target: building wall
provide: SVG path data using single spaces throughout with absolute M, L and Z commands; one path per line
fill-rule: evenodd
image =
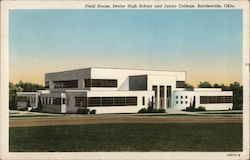
M 224 103 L 206 104 L 200 104 L 200 96 L 233 96 L 233 92 L 231 91 L 221 91 L 217 89 L 208 89 L 206 90 L 205 88 L 201 90 L 191 91 L 175 91 L 174 94 L 173 100 L 174 102 L 173 109 L 178 110 L 180 110 L 185 109 L 185 108 L 190 106 L 190 102 L 192 105 L 193 101 L 193 100 L 195 96 L 195 105 L 196 107 L 203 106 L 207 109 L 205 110 L 228 110 L 229 108 L 232 109 L 233 105 L 233 103 Z M 184 98 L 182 99 L 181 100 L 181 95 Z M 181 102 L 181 101 L 183 101 L 182 105 Z M 175 102 L 179 101 L 178 102 L 178 103 Z M 187 100 L 187 104 L 186 102 Z
M 175 76 L 177 81 L 185 81 L 185 76 L 186 76 L 184 71 L 163 71 L 145 70 L 140 70 L 126 69 L 122 69 L 96 68 L 91 68 L 91 78 L 94 79 L 117 79 L 118 81 L 118 85 L 117 89 L 111 88 L 91 88 L 91 90 L 105 90 L 109 89 L 114 90 L 129 90 L 129 76 L 149 75 L 156 75 L 161 76 L 159 75 L 166 76 Z M 152 89 L 147 89 L 150 90 Z
M 46 73 L 45 76 L 45 82 L 48 81 L 49 83 L 49 90 L 54 91 L 60 92 L 61 91 L 65 91 L 65 89 L 60 89 L 54 88 L 53 80 L 54 81 L 59 81 L 74 80 L 78 80 L 78 88 L 66 88 L 69 89 L 85 89 L 84 79 L 90 79 L 91 77 L 91 73 L 90 75 L 91 69 L 89 68 L 85 68 L 87 69 L 83 69 L 68 71 L 58 72 L 50 73 Z
M 140 109 L 149 107 L 148 106 L 149 101 L 150 102 L 153 95 L 154 94 L 153 91 L 84 91 L 80 92 L 74 91 L 68 91 L 66 92 L 67 96 L 67 100 L 70 102 L 67 102 L 67 112 L 71 113 L 76 112 L 79 107 L 76 107 L 75 102 L 75 97 L 127 97 L 136 96 L 137 98 L 137 106 L 103 106 L 93 107 L 89 107 L 87 108 L 91 110 L 95 109 L 97 114 L 102 113 L 137 113 Z M 144 104 L 142 103 L 143 99 L 144 96 L 145 102 Z
M 33 107 L 37 107 L 38 105 L 38 100 L 37 96 L 38 98 L 38 93 L 36 92 L 17 92 L 17 97 L 26 97 L 29 102 L 30 102 L 30 106 Z M 27 100 L 26 102 L 24 101 L 17 101 L 17 106 L 18 110 L 20 108 L 25 108 L 27 105 Z

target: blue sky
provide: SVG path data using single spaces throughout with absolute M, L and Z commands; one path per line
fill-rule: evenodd
M 227 84 L 235 81 L 242 82 L 242 11 L 240 10 L 12 10 L 9 15 L 10 27 L 10 81 L 17 82 L 20 80 L 44 84 L 44 73 L 58 71 L 88 67 L 93 66 L 127 68 L 151 69 L 170 70 L 181 70 L 187 71 L 187 82 L 195 85 L 202 81 L 209 81 L 212 83 L 222 83 Z

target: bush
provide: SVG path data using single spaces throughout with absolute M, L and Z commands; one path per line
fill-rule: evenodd
M 92 114 L 96 114 L 96 110 L 94 110 L 96 109 L 92 110 L 88 113 Z
M 186 107 L 186 109 L 182 109 L 182 111 L 187 111 L 191 112 L 200 111 L 206 111 L 205 107 L 201 106 L 197 107 L 199 108 Z
M 143 108 L 139 110 L 138 113 L 148 113 L 148 110 L 145 108 Z
M 29 111 L 32 112 L 40 112 L 40 109 L 38 108 L 33 108 Z
M 164 109 L 160 109 L 159 108 L 158 113 L 165 113 L 167 111 Z
M 145 109 L 147 108 L 143 108 L 137 112 L 140 113 L 164 113 L 167 111 L 164 109 L 157 109 L 151 108 Z
M 201 106 L 200 106 L 195 110 L 198 111 L 206 111 L 205 107 Z
M 25 108 L 19 108 L 16 110 L 21 111 L 27 111 L 27 110 L 26 106 Z
M 77 113 L 82 114 L 88 114 L 90 110 L 86 108 L 78 108 L 77 111 Z

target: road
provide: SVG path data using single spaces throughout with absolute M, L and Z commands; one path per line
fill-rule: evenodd
M 242 123 L 242 117 L 226 116 L 177 116 L 147 116 L 137 115 L 139 116 L 131 115 L 88 115 L 76 116 L 64 115 L 66 116 L 62 116 L 40 117 L 30 117 L 12 118 L 10 119 L 9 124 L 10 127 L 19 127 L 42 126 L 65 125 L 93 124 L 97 124 L 120 123 Z

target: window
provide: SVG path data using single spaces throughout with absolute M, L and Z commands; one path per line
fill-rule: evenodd
M 54 81 L 54 88 L 78 88 L 78 80 L 69 80 L 67 81 Z
M 176 104 L 178 104 L 178 101 L 176 101 Z
M 181 101 L 181 104 L 183 104 L 183 101 Z
M 189 102 L 185 101 L 186 104 Z
M 172 91 L 171 86 L 166 86 L 167 88 L 167 96 L 166 94 L 167 98 L 167 108 L 170 108 L 171 106 L 171 95 L 172 97 L 171 91 L 171 89 Z M 178 99 L 178 95 L 177 98 L 175 99 Z
M 27 101 L 27 97 L 23 96 L 17 96 L 16 99 L 17 101 L 22 102 L 26 102 Z
M 126 106 L 137 106 L 137 97 L 126 97 Z
M 157 93 L 158 91 L 157 86 L 153 85 L 155 86 L 152 86 L 152 90 L 154 91 L 155 103 L 155 107 L 157 107 L 158 101 Z
M 142 100 L 142 105 L 145 105 L 145 97 L 143 95 Z
M 91 107 L 97 106 L 101 106 L 101 97 L 89 97 L 88 100 L 88 106 Z
M 125 97 L 114 97 L 114 106 L 125 106 Z
M 178 99 L 178 96 L 176 96 L 176 99 Z
M 113 79 L 85 79 L 85 87 L 117 87 L 117 80 Z
M 176 81 L 176 88 L 185 88 L 185 81 Z
M 183 96 L 181 96 L 181 99 L 183 99 Z
M 137 106 L 137 97 L 75 97 L 75 106 L 78 107 L 92 107 L 109 106 Z
M 61 105 L 61 98 L 53 98 L 53 104 L 56 105 Z
M 102 106 L 114 106 L 114 101 L 113 97 L 102 97 Z
M 75 97 L 75 106 L 78 107 L 87 107 L 87 97 Z
M 164 86 L 160 86 L 160 106 L 161 108 L 164 107 L 164 99 L 165 101 L 164 94 Z
M 200 104 L 204 104 L 217 103 L 231 103 L 233 102 L 232 97 L 233 96 L 200 96 Z
M 186 100 L 188 97 L 189 96 L 185 96 Z

